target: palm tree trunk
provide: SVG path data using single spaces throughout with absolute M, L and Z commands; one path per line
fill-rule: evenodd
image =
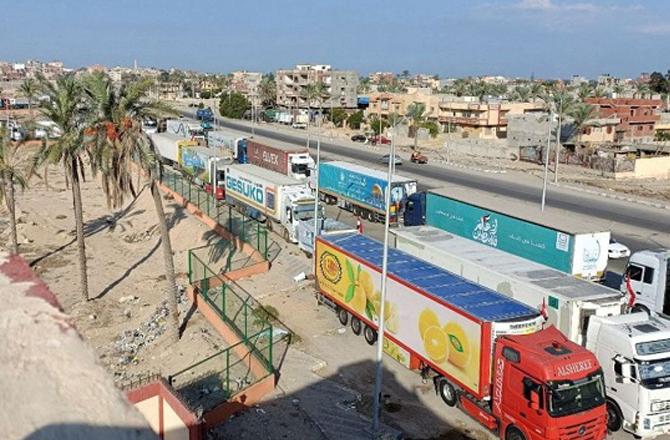
M 415 123 L 414 132 L 414 139 L 413 150 L 415 151 L 417 150 L 418 142 L 418 124 Z
M 70 180 L 73 198 L 76 228 L 76 236 L 79 254 L 80 285 L 82 298 L 85 302 L 89 300 L 87 269 L 87 262 L 85 244 L 83 213 L 80 184 L 78 163 L 76 157 L 72 162 L 70 169 L 71 176 Z
M 14 186 L 11 174 L 6 172 L 2 175 L 3 180 L 3 184 L 5 191 L 6 206 L 7 206 L 9 212 L 10 234 L 10 247 L 9 251 L 12 256 L 18 254 L 18 242 L 15 209 Z
M 157 185 L 157 178 L 152 172 L 151 181 L 151 192 L 153 199 L 158 220 L 160 230 L 165 269 L 166 281 L 168 285 L 166 292 L 166 298 L 169 316 L 168 321 L 167 332 L 171 341 L 175 342 L 179 341 L 179 326 L 177 302 L 177 289 L 171 242 L 160 191 Z

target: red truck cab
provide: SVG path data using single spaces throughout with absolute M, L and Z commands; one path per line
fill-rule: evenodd
M 539 332 L 527 335 L 504 336 L 497 339 L 494 352 L 490 407 L 490 412 L 481 411 L 482 407 L 466 396 L 460 396 L 463 409 L 491 429 L 497 430 L 501 438 L 507 440 L 561 440 L 576 439 L 601 440 L 607 436 L 606 413 L 603 374 L 595 355 L 568 339 L 552 326 Z

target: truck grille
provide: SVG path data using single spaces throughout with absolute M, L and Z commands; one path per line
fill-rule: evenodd
M 597 419 L 593 419 L 586 422 L 570 426 L 564 427 L 559 430 L 561 440 L 569 440 L 573 439 L 580 440 L 600 440 L 597 436 L 599 433 Z

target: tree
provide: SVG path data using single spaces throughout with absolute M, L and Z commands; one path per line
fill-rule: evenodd
M 81 196 L 80 181 L 85 179 L 85 168 L 83 158 L 87 153 L 84 140 L 84 134 L 86 111 L 81 87 L 73 75 L 65 75 L 60 77 L 53 83 L 40 78 L 40 87 L 49 98 L 48 102 L 41 110 L 42 114 L 56 125 L 61 132 L 61 136 L 51 141 L 45 140 L 36 157 L 34 166 L 38 166 L 50 163 L 61 165 L 70 184 L 72 193 L 77 245 L 78 244 L 80 285 L 82 299 L 87 302 L 89 298 L 88 291 L 87 263 L 85 243 L 82 199 Z
M 410 71 L 406 69 L 405 69 L 401 71 L 400 77 L 404 80 L 408 80 L 410 77 Z
M 580 84 L 577 90 L 577 95 L 582 101 L 592 95 L 593 89 L 590 84 L 585 82 Z
M 92 135 L 95 161 L 94 165 L 102 174 L 103 189 L 109 205 L 114 209 L 123 205 L 125 195 L 130 194 L 136 197 L 137 193 L 132 183 L 132 172 L 137 167 L 150 175 L 150 187 L 160 231 L 166 278 L 168 287 L 165 293 L 171 324 L 168 331 L 175 343 L 179 338 L 179 329 L 177 304 L 178 296 L 170 235 L 160 192 L 157 186 L 160 178 L 160 163 L 150 141 L 142 131 L 142 121 L 147 118 L 158 119 L 170 114 L 179 114 L 176 110 L 159 101 L 149 100 L 147 96 L 152 84 L 151 80 L 142 80 L 115 88 L 106 74 L 94 74 L 84 79 L 84 87 L 92 115 L 88 123 L 89 131 Z
M 669 70 L 667 76 L 665 76 L 659 72 L 654 72 L 650 75 L 649 82 L 649 89 L 655 93 L 661 94 L 665 94 L 670 93 L 670 72 Z
M 439 134 L 440 129 L 437 123 L 433 121 L 426 121 L 420 126 L 428 130 L 431 137 L 434 138 Z
M 386 128 L 389 126 L 389 122 L 387 120 L 383 119 L 380 120 L 377 116 L 374 116 L 370 118 L 369 122 L 368 122 L 371 128 L 374 133 L 374 135 L 380 135 L 384 130 Z
M 531 97 L 530 88 L 524 85 L 517 85 L 513 90 L 511 95 L 512 99 L 523 102 L 528 102 Z
M 34 122 L 32 105 L 34 99 L 38 93 L 38 85 L 37 81 L 32 78 L 26 78 L 20 86 L 19 91 L 28 101 L 28 105 L 31 122 Z
M 554 182 L 558 183 L 558 165 L 560 157 L 561 143 L 561 127 L 566 115 L 569 115 L 576 103 L 575 99 L 573 96 L 565 87 L 559 86 L 550 91 L 542 97 L 543 100 L 547 109 L 558 116 L 558 127 L 556 143 L 556 150 L 554 176 Z
M 670 132 L 668 131 L 657 131 L 654 136 L 654 140 L 657 141 L 663 142 L 670 141 Z
M 348 119 L 347 122 L 350 128 L 355 129 L 360 129 L 360 127 L 362 123 L 364 118 L 363 113 L 362 111 L 358 111 L 351 114 Z
M 212 97 L 212 95 L 211 91 L 207 90 L 204 90 L 199 93 L 201 99 L 208 99 Z
M 317 81 L 308 84 L 301 92 L 301 96 L 305 99 L 308 109 L 312 107 L 312 103 L 319 109 L 319 113 L 321 113 L 322 103 L 328 92 L 325 83 L 321 81 Z M 307 146 L 309 149 L 310 140 L 310 136 L 309 130 L 310 124 L 310 120 L 308 117 L 307 128 L 308 133 L 307 140 Z
M 625 90 L 625 88 L 622 83 L 618 83 L 614 85 L 612 89 L 612 92 L 618 96 L 616 97 L 621 97 Z
M 413 150 L 416 150 L 418 145 L 418 131 L 426 119 L 426 107 L 424 103 L 413 103 L 408 106 L 407 111 L 407 117 L 411 119 L 412 122 L 410 128 L 413 134 L 414 139 Z
M 236 119 L 240 119 L 244 116 L 245 112 L 251 108 L 251 104 L 244 95 L 236 92 L 228 92 L 221 95 L 219 108 L 221 116 Z
M 344 121 L 347 120 L 348 114 L 347 116 L 347 112 L 343 109 L 338 107 L 337 108 L 333 108 L 331 112 L 331 119 L 334 125 L 337 126 L 341 126 Z
M 635 96 L 640 97 L 638 98 L 644 99 L 649 95 L 651 94 L 651 90 L 648 84 L 641 82 L 637 82 L 635 86 Z
M 277 88 L 274 76 L 269 76 L 265 75 L 262 79 L 260 83 L 259 90 L 260 99 L 263 106 L 268 107 L 274 107 L 276 104 Z
M 593 119 L 596 110 L 594 106 L 590 104 L 584 103 L 574 103 L 572 107 L 570 108 L 568 113 L 573 119 L 573 125 L 572 130 L 570 137 L 577 135 L 577 141 L 581 141 L 581 135 L 582 131 L 588 120 Z
M 16 186 L 22 189 L 26 188 L 30 171 L 31 155 L 20 149 L 22 143 L 15 143 L 8 140 L 5 130 L 0 128 L 0 203 L 4 202 L 9 214 L 10 238 L 10 243 L 9 250 L 10 254 L 18 254 L 18 244 L 16 220 L 15 190 Z

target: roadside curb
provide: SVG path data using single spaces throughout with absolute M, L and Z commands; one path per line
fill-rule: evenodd
M 489 169 L 478 167 L 473 167 L 465 165 L 454 163 L 441 159 L 436 159 L 432 161 L 448 166 L 447 167 L 459 168 L 474 171 L 482 172 L 492 174 L 506 174 L 508 170 Z
M 664 204 L 660 202 L 636 199 L 632 197 L 619 195 L 614 192 L 601 191 L 588 189 L 575 185 L 570 185 L 558 183 L 559 184 L 549 183 L 553 186 L 566 189 L 569 189 L 585 193 L 622 201 L 633 203 L 640 205 L 661 209 L 670 210 L 670 205 Z

